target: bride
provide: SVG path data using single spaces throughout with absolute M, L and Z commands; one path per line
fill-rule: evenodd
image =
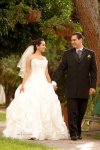
M 27 48 L 18 64 L 18 67 L 20 67 L 20 74 L 19 74 L 23 79 L 22 83 L 17 89 L 15 93 L 15 96 L 13 100 L 7 109 L 6 116 L 7 120 L 6 123 L 6 127 L 4 131 L 3 132 L 4 136 L 9 137 L 21 139 L 37 139 L 41 140 L 48 139 L 53 140 L 64 139 L 68 139 L 69 137 L 68 130 L 63 120 L 60 103 L 51 83 L 51 80 L 48 71 L 48 62 L 46 58 L 42 54 L 45 50 L 46 48 L 44 39 L 38 38 L 40 39 L 35 40 L 32 45 Z

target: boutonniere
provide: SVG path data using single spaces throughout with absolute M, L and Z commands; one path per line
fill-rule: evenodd
M 87 58 L 90 59 L 91 57 L 90 53 L 88 56 L 87 54 Z

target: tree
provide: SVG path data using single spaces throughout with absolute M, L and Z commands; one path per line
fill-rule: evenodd
M 5 90 L 6 98 L 6 106 L 8 106 L 10 102 L 13 97 L 13 95 L 17 86 L 18 86 L 20 82 L 20 78 L 18 76 L 18 70 L 16 66 L 17 66 L 17 63 L 19 59 L 19 57 L 15 55 L 11 55 L 9 56 L 5 58 L 5 57 L 1 59 L 0 60 L 0 73 L 1 71 L 0 78 L 0 83 L 4 86 Z
M 98 84 L 100 87 L 100 9 L 99 11 L 100 7 L 100 3 L 99 3 L 100 1 L 96 0 L 75 0 L 74 2 L 76 6 L 77 12 L 77 13 L 79 16 L 80 21 L 83 27 L 83 31 L 85 35 L 87 44 L 89 48 L 95 51 L 96 52 L 96 56 L 98 69 Z
M 73 8 L 72 3 L 70 0 L 42 0 L 21 0 L 23 1 L 17 0 L 8 0 L 10 1 L 5 0 L 1 0 L 0 3 L 0 50 L 1 48 L 0 55 L 1 53 L 0 59 L 3 55 L 4 57 L 13 53 L 22 53 L 25 49 L 32 39 L 43 36 L 46 40 L 47 46 L 49 50 L 47 56 L 49 57 L 50 61 L 54 63 L 54 59 L 57 55 L 57 53 L 61 53 L 63 52 L 59 50 L 65 49 L 66 42 L 62 36 L 58 36 L 58 34 L 57 30 L 63 29 L 67 28 L 65 27 L 67 26 L 62 24 L 72 23 L 71 20 L 71 13 Z M 69 33 L 68 31 L 66 35 L 69 36 Z M 39 19 L 41 15 L 41 19 L 39 21 Z M 39 17 L 36 17 L 36 13 L 37 15 Z M 64 29 L 63 32 L 64 34 Z
M 34 2 L 32 7 L 32 1 L 34 0 L 27 1 L 29 0 L 21 0 L 23 1 L 17 0 L 0 0 L 0 50 L 0 57 L 9 55 L 12 53 L 20 53 L 23 51 L 33 38 L 35 38 L 40 35 L 39 29 L 37 34 L 37 28 L 39 28 L 38 21 L 40 20 L 41 14 L 41 12 L 35 7 L 34 9 Z

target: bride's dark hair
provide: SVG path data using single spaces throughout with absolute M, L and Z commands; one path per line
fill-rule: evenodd
M 39 38 L 37 39 L 32 41 L 31 44 L 32 45 L 34 46 L 34 53 L 35 53 L 37 49 L 36 45 L 40 46 L 38 45 L 40 45 L 43 40 L 44 42 L 44 39 L 43 38 Z

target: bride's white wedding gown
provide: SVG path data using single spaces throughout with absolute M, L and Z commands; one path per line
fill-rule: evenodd
M 68 139 L 69 137 L 68 130 L 66 126 L 62 116 L 60 103 L 58 99 L 58 96 L 56 95 L 54 90 L 52 84 L 48 83 L 47 78 L 46 80 L 45 72 L 47 65 L 48 61 L 46 59 L 42 60 L 41 60 L 34 58 L 31 62 L 31 66 L 32 70 L 31 74 L 29 78 L 26 82 L 24 88 L 24 92 L 20 93 L 20 85 L 16 90 L 14 99 L 9 106 L 6 113 L 7 119 L 6 124 L 6 128 L 3 132 L 4 136 L 9 137 L 21 139 L 27 139 L 32 138 L 32 137 L 40 140 L 49 139 L 53 140 L 62 139 Z

